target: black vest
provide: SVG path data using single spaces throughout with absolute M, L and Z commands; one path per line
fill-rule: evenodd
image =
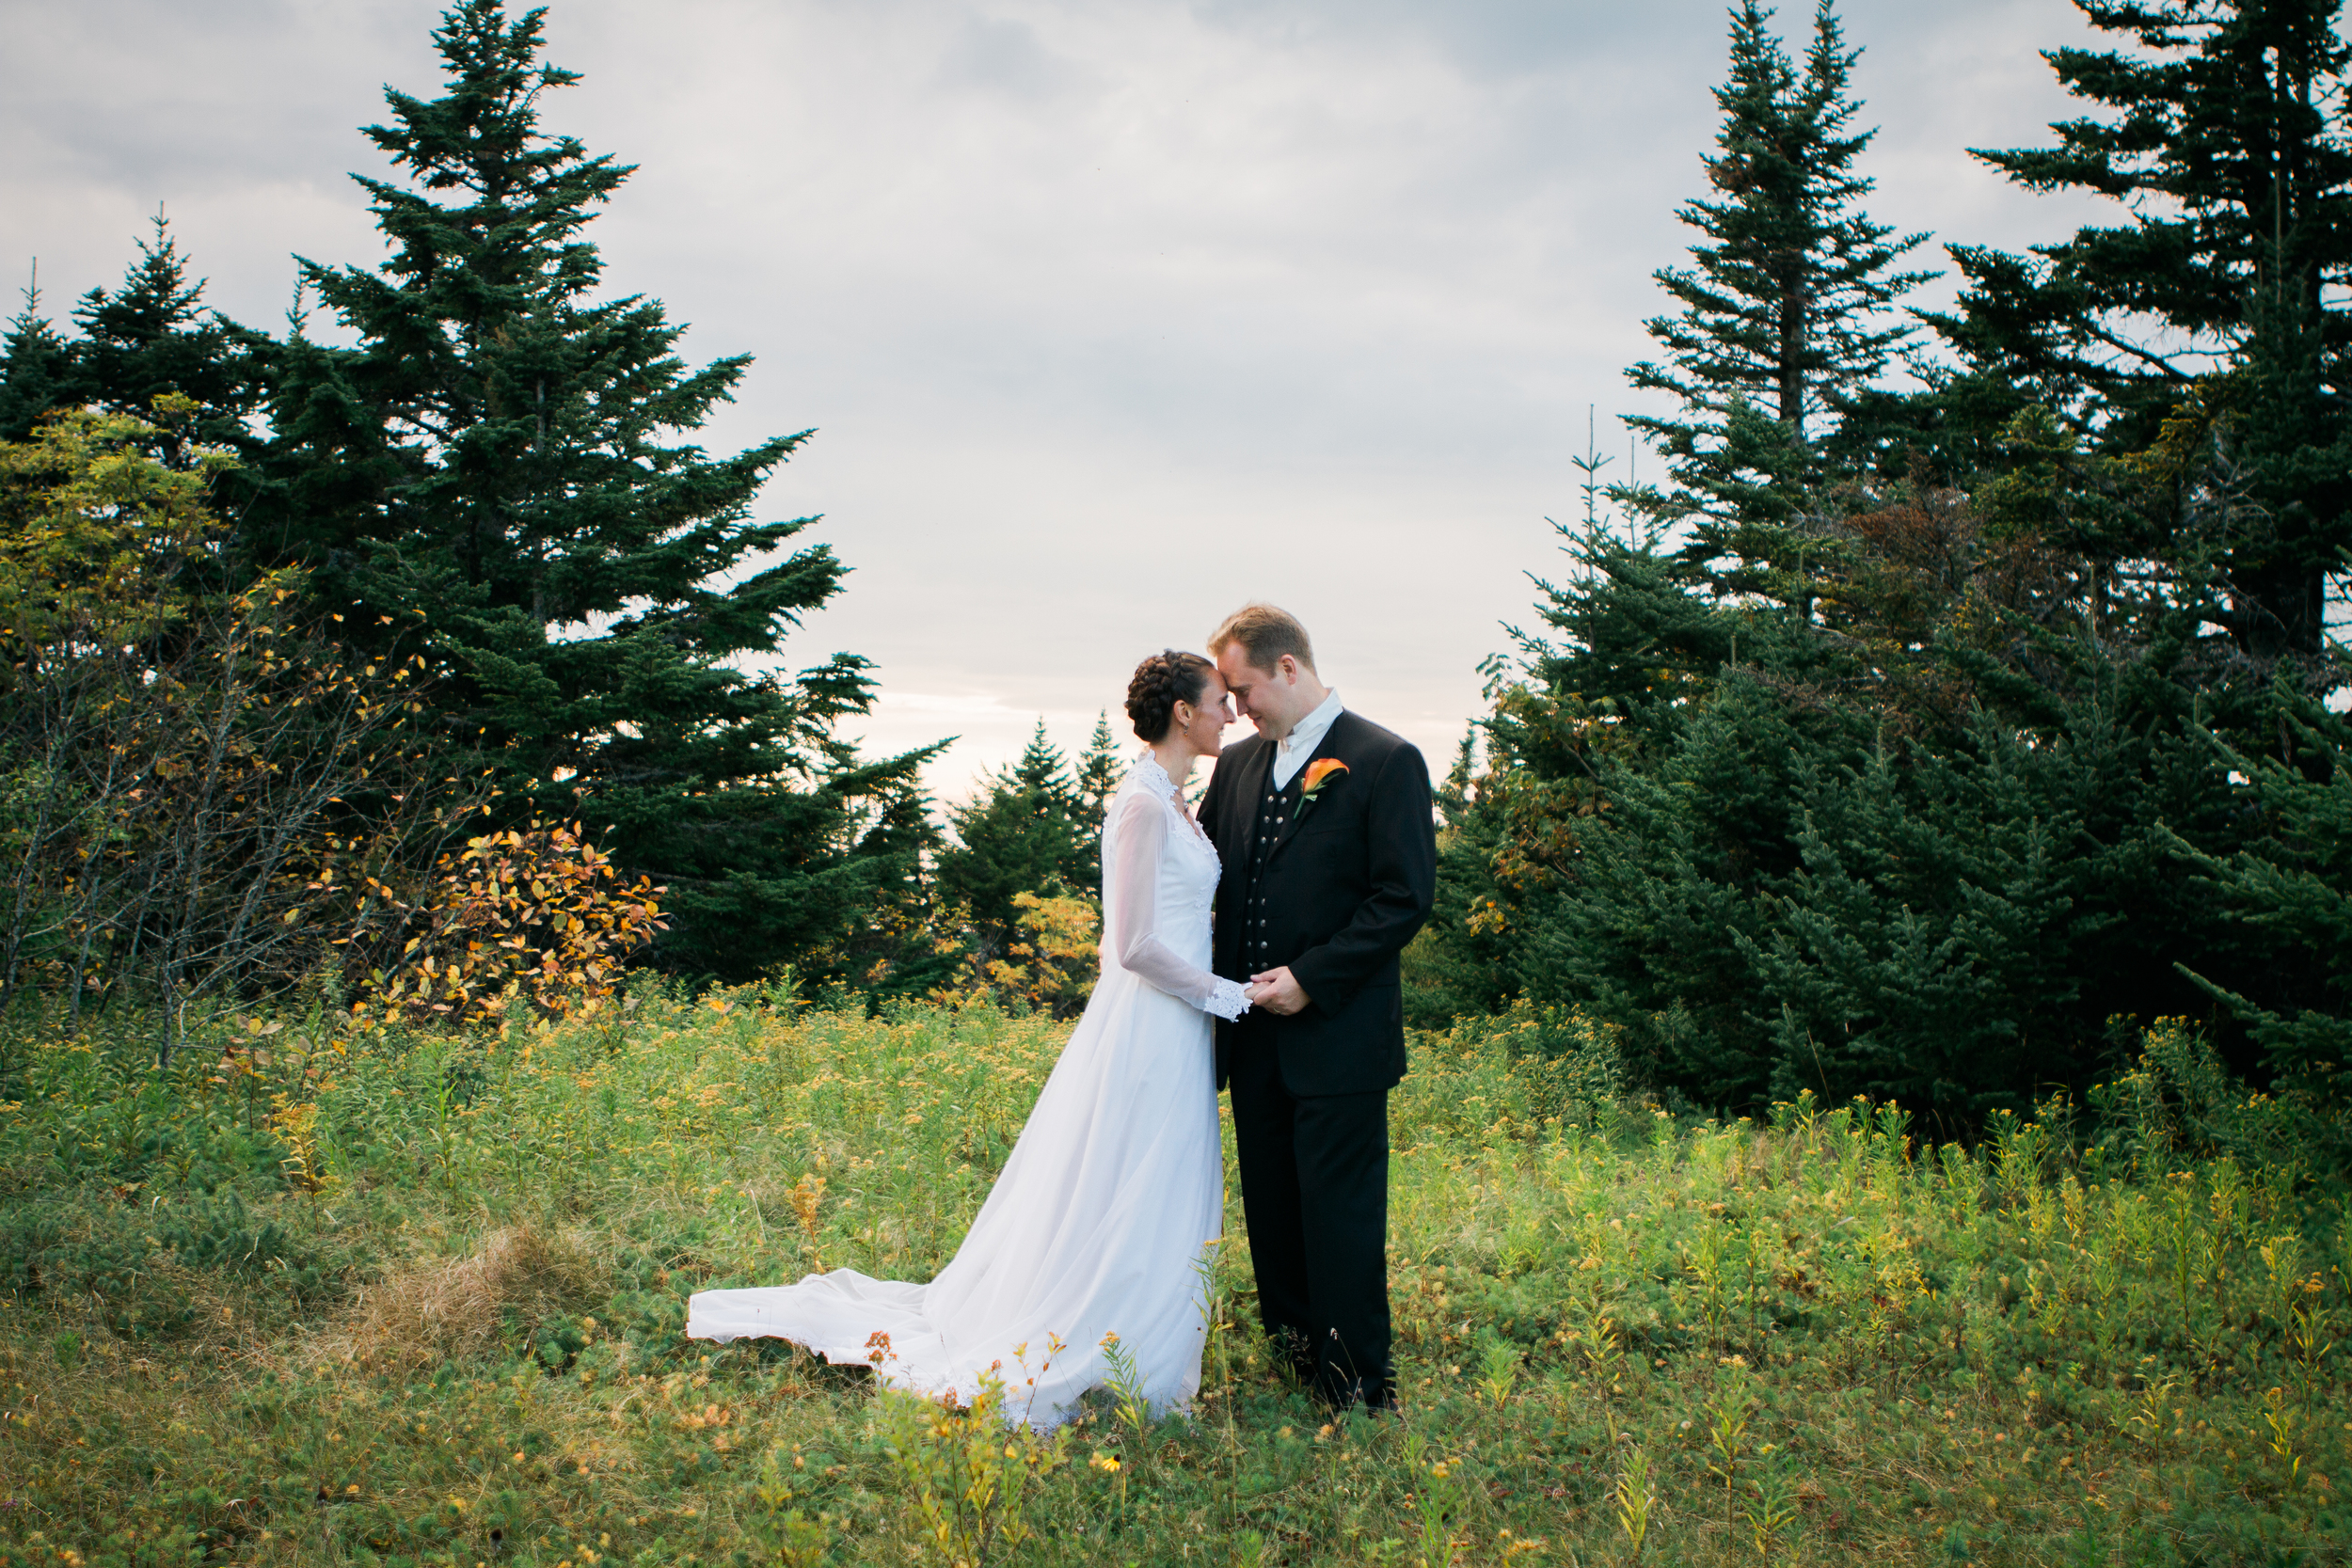
M 1273 787 L 1270 764 L 1256 809 L 1253 841 L 1244 874 L 1242 916 L 1245 926 L 1242 954 L 1249 973 L 1260 973 L 1273 966 L 1266 945 L 1266 911 L 1263 906 L 1263 874 L 1273 847 L 1298 808 L 1306 768 L 1303 763 L 1287 786 L 1279 790 Z

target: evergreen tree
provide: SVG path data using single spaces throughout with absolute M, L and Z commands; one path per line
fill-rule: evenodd
M 1408 1026 L 1445 1031 L 1460 1018 L 1501 1012 L 1523 987 L 1516 969 L 1517 935 L 1499 915 L 1497 866 L 1508 858 L 1504 838 L 1508 814 L 1501 797 L 1511 776 L 1502 769 L 1478 768 L 1476 723 L 1460 744 L 1454 765 L 1435 794 L 1439 816 L 1436 897 L 1429 920 L 1401 956 L 1404 1015 Z
M 1053 803 L 1068 816 L 1075 807 L 1076 792 L 1064 753 L 1051 743 L 1041 717 L 1033 729 L 1032 736 L 1005 781 L 1037 800 Z
M 2189 975 L 2240 1019 L 2280 1079 L 2296 1090 L 2328 1094 L 2341 1105 L 2346 1093 L 2342 1071 L 2352 1059 L 2352 974 L 2341 958 L 2352 946 L 2352 723 L 2306 701 L 2292 721 L 2306 752 L 2325 757 L 2326 768 L 2308 770 L 2286 759 L 2225 753 L 2241 784 L 2237 792 L 2259 802 L 2264 831 L 2256 842 L 2226 863 L 2181 845 L 2209 870 L 2240 916 L 2259 932 L 2270 961 L 2252 983 L 2219 984 L 2192 970 Z
M 2193 975 L 2212 977 L 2251 1008 L 2317 1007 L 2316 987 L 2216 897 L 2215 872 L 2265 832 L 2195 723 L 2195 694 L 2172 675 L 2185 645 L 2178 636 L 2072 682 L 2056 666 L 2081 645 L 2062 639 L 2035 648 L 2010 579 L 2033 574 L 1996 548 L 1977 554 L 1964 531 L 1928 570 L 1902 581 L 1906 547 L 1878 536 L 1859 559 L 1888 579 L 1843 605 L 1836 630 L 1767 605 L 1720 599 L 1689 582 L 1655 542 L 1573 536 L 1576 572 L 1545 591 L 1546 638 L 1527 638 L 1515 667 L 1497 666 L 1485 768 L 1447 794 L 1431 948 L 1407 974 L 1422 1017 L 1507 1003 L 1569 1004 L 1613 1023 L 1652 1085 L 1708 1106 L 1749 1110 L 1808 1087 L 1831 1100 L 1864 1091 L 1965 1125 L 1996 1105 L 2023 1109 L 2051 1084 L 2086 1085 L 2101 1066 L 2110 1017 L 2208 1014 Z M 1908 666 L 1878 652 L 1919 644 Z
M 248 457 L 261 446 L 251 421 L 265 404 L 273 345 L 267 336 L 238 325 L 202 304 L 203 279 L 193 279 L 160 209 L 151 222 L 153 232 L 116 290 L 92 289 L 73 307 L 74 337 L 63 337 L 40 312 L 37 279 L 0 346 L 0 440 L 22 440 L 45 412 L 80 406 L 152 420 L 161 395 L 190 401 L 167 424 L 166 456 L 177 467 L 189 441 Z M 215 473 L 215 489 L 237 490 L 232 468 Z
M 0 338 L 0 442 L 21 442 L 27 439 L 40 416 L 67 404 L 66 388 L 72 376 L 69 345 L 41 313 L 37 274 L 24 293 L 24 309 L 9 321 L 5 338 Z
M 2197 656 L 2195 605 L 2153 589 L 2103 590 L 2083 541 L 2132 488 L 2159 483 L 2155 458 L 2128 475 L 2082 452 L 2078 436 L 2028 404 L 2011 405 L 1997 435 L 2008 466 L 1968 492 L 1839 469 L 1863 446 L 1871 384 L 1898 345 L 1870 316 L 1895 294 L 1854 295 L 1861 336 L 1819 382 L 1819 404 L 1783 406 L 1770 358 L 1768 269 L 1731 270 L 1734 239 L 1766 260 L 1786 247 L 1728 201 L 1692 207 L 1721 239 L 1682 281 L 1683 316 L 1652 327 L 1677 353 L 1673 372 L 1639 366 L 1634 378 L 1683 400 L 1685 419 L 1647 424 L 1674 459 L 1671 490 L 1611 489 L 1637 511 L 1629 534 L 1597 517 L 1599 455 L 1586 455 L 1586 523 L 1567 534 L 1573 571 L 1543 590 L 1541 632 L 1492 665 L 1486 768 L 1447 795 L 1438 918 L 1412 972 L 1415 1008 L 1567 1004 L 1611 1022 L 1654 1085 L 1711 1106 L 1749 1109 L 1802 1090 L 1893 1097 L 1958 1126 L 2095 1072 L 2114 1014 L 2195 1011 L 2204 1000 L 2182 968 L 2245 985 L 2255 1006 L 2284 990 L 2188 859 L 2150 848 L 2168 836 L 2225 863 L 2253 831 L 2196 721 L 2200 697 L 2181 676 Z M 1763 107 L 1805 102 L 1752 5 L 1737 13 L 1719 185 L 1753 193 L 1803 139 Z M 1818 102 L 1843 102 L 1846 52 L 1823 12 L 1806 70 Z M 2183 451 L 2212 451 L 2211 420 L 2175 433 Z M 1884 269 L 1900 250 L 1866 223 Z M 1817 437 L 1815 408 L 1843 422 Z
M 940 852 L 937 879 L 942 895 L 965 909 L 984 947 L 1000 954 L 1014 939 L 1019 912 L 1012 900 L 1020 894 L 1059 895 L 1093 887 L 1086 873 L 1090 859 L 1099 866 L 1099 847 L 1089 853 L 1081 816 L 1084 798 L 1060 752 L 1051 745 L 1041 719 L 1027 746 L 1012 766 L 985 779 L 985 788 L 969 801 L 948 812 L 958 843 Z
M 1109 803 L 1123 778 L 1123 756 L 1115 740 L 1104 711 L 1100 712 L 1088 744 L 1075 765 L 1073 816 L 1078 830 L 1075 863 L 1072 868 L 1073 884 L 1099 895 L 1101 836 Z
M 914 773 L 926 752 L 863 763 L 832 729 L 872 701 L 868 661 L 844 653 L 795 678 L 770 672 L 787 630 L 838 592 L 843 569 L 827 546 L 791 546 L 814 519 L 755 523 L 747 514 L 765 477 L 806 438 L 786 435 L 717 459 L 685 440 L 742 381 L 748 356 L 691 369 L 675 352 L 683 331 L 646 297 L 596 298 L 603 262 L 583 230 L 631 170 L 539 125 L 544 97 L 578 76 L 542 62 L 544 11 L 509 19 L 499 0 L 463 0 L 433 34 L 447 76 L 443 96 L 428 100 L 388 89 L 390 121 L 365 130 L 403 178 L 361 180 L 392 254 L 379 270 L 301 263 L 306 287 L 358 341 L 349 350 L 315 343 L 296 325 L 275 409 L 277 434 L 246 531 L 258 554 L 309 567 L 361 650 L 410 638 L 437 651 L 444 724 L 471 740 L 516 815 L 586 816 L 626 872 L 665 883 L 675 923 L 657 957 L 685 971 L 741 979 L 789 958 L 809 970 L 870 978 L 874 936 L 910 896 L 927 828 Z
M 1687 291 L 1677 377 L 1642 368 L 1692 412 L 1664 436 L 1679 493 L 1613 491 L 1641 507 L 1638 528 L 1567 530 L 1572 573 L 1543 587 L 1542 627 L 1491 673 L 1486 768 L 1445 794 L 1438 917 L 1409 977 L 1416 1009 L 1561 1002 L 1610 1022 L 1657 1088 L 1736 1110 L 1798 1093 L 1885 1095 L 1956 1127 L 2099 1074 L 2115 1017 L 2202 1016 L 2225 1051 L 2284 1094 L 2341 1104 L 2347 997 L 2329 958 L 2344 937 L 2345 726 L 2318 701 L 2344 665 L 2311 641 L 2317 588 L 2265 576 L 2316 562 L 2348 467 L 2339 414 L 2338 225 L 2295 236 L 2332 198 L 2336 131 L 2298 104 L 2340 114 L 2340 47 L 2311 24 L 2336 7 L 2181 2 L 2083 8 L 2158 57 L 2054 55 L 2070 84 L 2123 112 L 2113 125 L 2062 125 L 2063 155 L 1998 154 L 2027 182 L 2106 189 L 2141 202 L 2133 228 L 2090 231 L 2030 261 L 1956 251 L 1972 283 L 1962 312 L 1935 323 L 1963 360 L 1916 399 L 1869 388 L 1867 354 L 1823 382 L 1820 405 L 1841 420 L 1824 443 L 1776 414 L 1752 324 L 1703 315 Z M 1750 8 L 1738 16 L 1727 116 L 1784 84 Z M 1755 379 L 1710 405 L 1699 346 L 1746 347 Z M 1837 471 L 1882 440 L 1878 472 Z M 1689 520 L 1696 544 L 1675 550 L 1662 525 Z
M 1636 388 L 1671 393 L 1683 406 L 1677 417 L 1629 419 L 1665 454 L 1674 487 L 1624 492 L 1644 514 L 1663 524 L 1692 524 L 1693 562 L 1737 561 L 1723 586 L 1802 600 L 1803 516 L 1823 474 L 1824 422 L 1883 373 L 1911 329 L 1888 318 L 1890 305 L 1927 275 L 1891 270 L 1925 235 L 1899 237 L 1858 207 L 1873 184 L 1854 167 L 1875 133 L 1856 130 L 1851 75 L 1860 51 L 1848 48 L 1831 0 L 1820 0 L 1802 73 L 1770 28 L 1772 11 L 1745 0 L 1731 13 L 1730 76 L 1715 94 L 1724 116 L 1707 174 L 1720 196 L 1688 202 L 1677 214 L 1704 237 L 1691 251 L 1695 266 L 1655 275 L 1680 309 L 1645 324 L 1667 358 L 1637 364 L 1627 373 Z
M 154 418 L 156 397 L 175 394 L 195 404 L 192 417 L 176 424 L 168 455 L 176 463 L 179 444 L 189 439 L 247 458 L 260 448 L 249 420 L 264 405 L 273 344 L 264 335 L 241 327 L 202 304 L 204 279 L 191 278 L 161 208 L 152 219 L 153 240 L 140 242 L 138 256 L 115 292 L 93 288 L 72 311 L 79 333 L 70 345 L 72 372 L 62 392 L 73 403 L 145 420 Z
M 1938 412 L 1977 443 L 2029 403 L 2049 406 L 2109 454 L 2138 454 L 2162 446 L 2184 407 L 2222 442 L 2222 466 L 2173 465 L 2170 505 L 2159 495 L 2111 539 L 2110 555 L 2165 554 L 2195 572 L 2218 542 L 2226 596 L 2202 610 L 2256 659 L 2315 658 L 2325 640 L 2325 579 L 2352 542 L 2352 422 L 2343 405 L 2352 347 L 2352 314 L 2338 303 L 2352 276 L 2352 144 L 2344 117 L 2350 50 L 2338 33 L 2341 0 L 2075 0 L 2093 27 L 2130 40 L 2137 51 L 2053 50 L 2044 55 L 2071 92 L 2107 113 L 2056 124 L 2058 146 L 1976 152 L 2028 190 L 2088 190 L 2125 205 L 2127 222 L 2086 228 L 2026 259 L 1978 246 L 1952 248 L 1968 283 L 1957 313 L 1929 317 L 1963 360 Z M 2212 540 L 2195 509 L 2217 483 L 2238 490 L 2251 524 Z

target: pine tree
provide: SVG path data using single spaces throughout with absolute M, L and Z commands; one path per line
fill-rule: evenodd
M 1033 729 L 1032 736 L 1011 768 L 1008 781 L 1038 800 L 1058 806 L 1066 815 L 1073 809 L 1076 795 L 1064 754 L 1050 741 L 1041 717 Z
M 2047 404 L 2110 454 L 2140 453 L 2162 444 L 2186 404 L 2217 416 L 2225 466 L 2262 525 L 2227 540 L 2227 601 L 2207 608 L 2248 655 L 2315 658 L 2324 641 L 2325 579 L 2352 540 L 2352 422 L 2342 408 L 2342 388 L 2352 376 L 2352 313 L 2336 303 L 2352 277 L 2352 147 L 2344 112 L 2352 53 L 2337 31 L 2343 0 L 2075 0 L 2092 27 L 2132 40 L 2136 52 L 2058 49 L 2044 55 L 2071 92 L 2106 113 L 2057 124 L 2058 146 L 1975 153 L 2032 191 L 2088 190 L 2125 205 L 2127 222 L 2090 227 L 2025 259 L 1982 247 L 1952 249 L 1968 283 L 1958 312 L 1929 317 L 1963 361 L 1946 415 L 1979 431 L 2003 424 L 2026 403 Z M 2182 514 L 2217 474 L 2179 467 L 2178 506 L 2114 544 L 2119 555 L 2203 550 L 2195 518 Z
M 1715 95 L 1724 116 L 1707 174 L 1720 197 L 1688 202 L 1677 214 L 1704 237 L 1691 251 L 1695 266 L 1655 275 L 1681 309 L 1645 324 L 1667 357 L 1632 366 L 1628 376 L 1637 388 L 1670 393 L 1683 404 L 1678 417 L 1629 419 L 1666 455 L 1673 489 L 1624 489 L 1619 495 L 1657 522 L 1692 524 L 1692 559 L 1739 561 L 1724 586 L 1801 598 L 1802 515 L 1823 474 L 1824 423 L 1885 371 L 1911 328 L 1887 317 L 1892 303 L 1928 275 L 1892 271 L 1899 259 L 1925 240 L 1871 221 L 1858 204 L 1873 186 L 1854 166 L 1875 133 L 1852 129 L 1861 105 L 1851 95 L 1851 71 L 1860 52 L 1847 47 L 1831 0 L 1820 0 L 1802 74 L 1769 26 L 1773 12 L 1751 0 L 1732 12 L 1729 78 Z
M 657 956 L 686 971 L 740 979 L 782 962 L 867 978 L 872 934 L 911 894 L 925 828 L 914 773 L 927 752 L 863 763 L 832 731 L 873 697 L 868 661 L 844 653 L 795 678 L 771 672 L 787 631 L 840 590 L 843 567 L 823 544 L 786 552 L 814 519 L 754 523 L 747 515 L 764 478 L 807 437 L 785 435 L 718 459 L 684 439 L 737 389 L 751 361 L 739 355 L 691 370 L 675 352 L 683 332 L 647 297 L 596 298 L 603 262 L 583 230 L 631 170 L 540 127 L 543 100 L 579 77 L 542 61 L 544 11 L 509 19 L 499 0 L 463 0 L 434 33 L 447 83 L 431 101 L 388 89 L 390 121 L 365 129 L 402 178 L 360 179 L 392 254 L 378 271 L 302 261 L 304 285 L 358 341 L 347 350 L 314 342 L 297 323 L 275 410 L 277 435 L 246 529 L 258 553 L 309 567 L 358 647 L 419 640 L 437 654 L 444 726 L 469 739 L 516 813 L 586 816 L 627 872 L 666 884 L 676 923 Z
M 9 321 L 5 338 L 0 338 L 0 443 L 25 441 L 40 416 L 67 404 L 66 388 L 72 376 L 68 343 L 42 314 L 36 271 L 34 279 L 24 292 L 24 308 Z
M 228 320 L 202 304 L 204 279 L 192 279 L 161 208 L 151 220 L 153 240 L 139 242 L 139 254 L 114 293 L 93 288 L 76 306 L 72 316 L 80 333 L 70 344 L 72 373 L 63 393 L 74 403 L 141 419 L 152 419 L 157 396 L 177 394 L 196 404 L 192 417 L 176 424 L 167 454 L 177 462 L 179 444 L 189 439 L 248 458 L 261 445 L 248 421 L 264 404 L 274 344 L 264 336 Z
M 1079 830 L 1073 870 L 1073 883 L 1099 895 L 1101 836 L 1108 807 L 1123 777 L 1122 755 L 1108 726 L 1106 710 L 1100 713 L 1088 745 L 1075 764 L 1073 817 Z
M 966 910 L 984 945 L 1000 954 L 1014 939 L 1018 911 L 1012 901 L 1020 894 L 1059 895 L 1090 886 L 1084 876 L 1089 859 L 1081 820 L 1082 798 L 1060 752 L 1051 745 L 1041 719 L 1027 747 L 1012 766 L 987 777 L 982 793 L 948 813 L 958 842 L 938 856 L 938 881 L 942 895 Z
M 2287 759 L 2228 754 L 2246 793 L 2258 800 L 2273 831 L 2228 862 L 2198 856 L 2243 918 L 2260 931 L 2264 962 L 2225 986 L 2190 970 L 2191 977 L 2239 1019 L 2280 1079 L 2296 1090 L 2342 1108 L 2347 1097 L 2340 1069 L 2352 1056 L 2352 978 L 2340 958 L 2352 944 L 2352 724 L 2315 703 L 2304 702 L 2290 721 L 2304 752 L 2327 759 L 2315 777 Z

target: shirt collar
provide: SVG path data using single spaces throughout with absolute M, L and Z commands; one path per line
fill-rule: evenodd
M 1295 724 L 1279 744 L 1279 753 L 1287 755 L 1300 750 L 1311 751 L 1321 740 L 1343 709 L 1339 694 L 1333 689 L 1317 707 Z

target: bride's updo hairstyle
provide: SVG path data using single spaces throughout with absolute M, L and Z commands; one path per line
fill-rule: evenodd
M 1127 692 L 1125 710 L 1138 737 L 1148 743 L 1158 743 L 1168 732 L 1176 702 L 1199 705 L 1216 667 L 1206 658 L 1196 654 L 1170 649 L 1144 658 L 1136 669 Z

